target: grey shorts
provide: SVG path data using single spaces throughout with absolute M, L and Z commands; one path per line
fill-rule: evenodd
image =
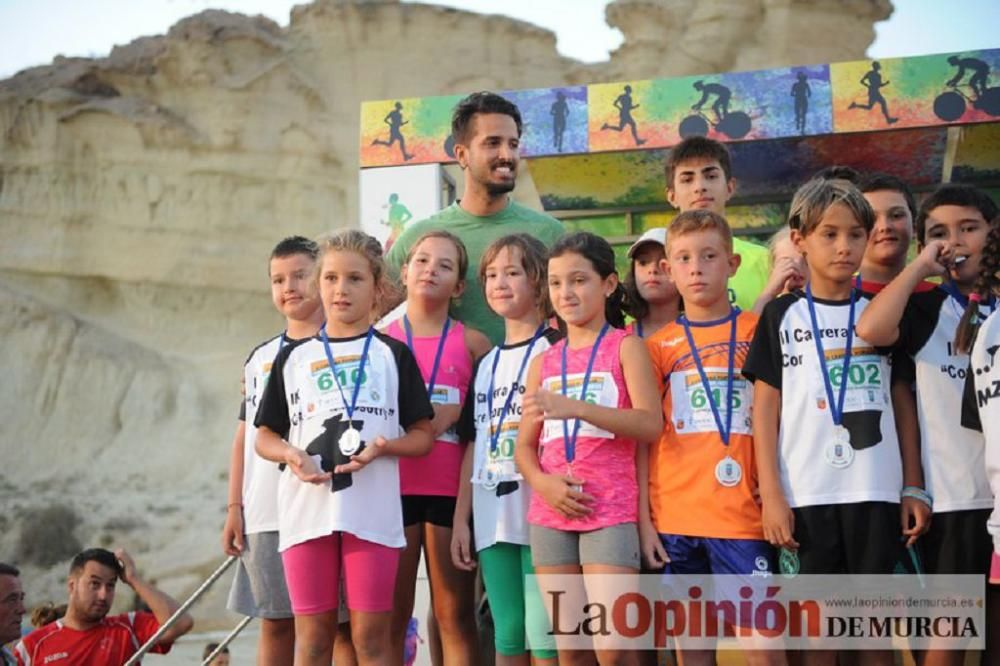
M 635 523 L 624 523 L 586 532 L 574 532 L 558 530 L 534 525 L 530 525 L 530 540 L 532 560 L 535 567 L 599 564 L 628 567 L 638 569 L 640 564 L 640 553 L 638 531 Z
M 227 604 L 227 608 L 237 613 L 247 616 L 266 619 L 288 619 L 293 617 L 290 600 L 287 589 L 281 557 L 278 551 L 278 531 L 272 531 L 245 535 L 245 548 L 240 557 Z

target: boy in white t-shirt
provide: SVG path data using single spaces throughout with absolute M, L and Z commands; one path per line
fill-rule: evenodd
M 784 294 L 764 307 L 742 374 L 754 381 L 753 433 L 756 450 L 765 539 L 782 549 L 778 564 L 784 574 L 891 574 L 901 554 L 900 495 L 902 487 L 902 464 L 890 397 L 891 349 L 878 348 L 854 333 L 854 323 L 870 301 L 860 290 L 856 277 L 875 218 L 871 208 L 856 187 L 846 181 L 813 179 L 796 191 L 788 218 L 793 240 L 806 258 L 810 275 L 805 290 Z M 815 651 L 804 653 L 805 663 L 829 663 L 831 655 Z M 874 652 L 862 660 L 881 659 L 886 655 Z
M 223 548 L 226 554 L 240 556 L 227 607 L 235 612 L 260 619 L 260 635 L 258 645 L 258 664 L 291 663 L 294 646 L 294 623 L 281 560 L 278 550 L 277 488 L 280 473 L 277 465 L 258 456 L 254 449 L 256 432 L 253 422 L 273 361 L 286 344 L 314 335 L 321 325 L 323 316 L 315 278 L 316 260 L 319 249 L 315 242 L 300 236 L 291 236 L 279 242 L 271 253 L 269 267 L 272 303 L 285 319 L 285 331 L 263 342 L 252 351 L 244 366 L 244 398 L 232 447 L 226 521 L 222 535 Z

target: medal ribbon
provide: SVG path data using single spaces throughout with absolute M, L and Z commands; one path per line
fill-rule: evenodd
M 359 364 L 358 375 L 355 381 L 351 401 L 348 405 L 342 386 L 337 376 L 336 365 L 331 351 L 325 326 L 321 329 L 320 334 L 330 369 L 341 396 L 349 422 L 353 421 L 353 415 L 360 389 L 364 376 L 364 371 L 369 351 L 370 344 L 375 331 L 373 327 L 368 328 Z
M 585 400 L 591 374 L 599 347 L 611 324 L 606 322 L 600 331 L 591 350 L 581 389 L 580 399 Z M 572 463 L 575 458 L 575 446 L 581 420 L 575 419 L 572 435 L 570 438 L 567 420 L 563 420 L 565 455 L 567 463 Z M 567 350 L 570 342 L 566 338 L 562 351 L 562 395 L 567 397 Z
M 505 401 L 498 419 L 495 431 L 490 438 L 490 454 L 494 453 L 497 449 L 499 438 L 503 423 L 512 403 L 513 397 L 520 385 L 522 376 L 530 357 L 533 347 L 546 328 L 544 321 L 536 330 L 529 343 L 522 360 L 512 388 Z M 488 420 L 492 418 L 495 375 L 497 370 L 502 349 L 498 347 L 493 360 L 487 397 L 488 411 Z
M 691 331 L 691 324 L 685 315 L 678 317 L 684 329 L 694 363 L 696 367 L 722 441 L 725 446 L 729 446 L 733 411 L 733 395 L 737 325 L 737 319 L 740 309 L 733 306 L 728 316 L 720 321 L 699 323 L 693 325 L 703 327 L 712 326 L 731 321 L 727 366 L 726 415 L 725 426 L 723 424 L 718 405 L 714 399 L 710 383 L 701 360 L 700 355 Z
M 853 354 L 853 343 L 856 299 L 860 291 L 861 279 L 860 273 L 856 279 L 855 285 L 851 292 L 847 336 L 839 394 L 835 405 L 832 385 L 822 343 L 820 339 L 818 321 L 810 284 L 806 284 L 806 296 L 810 317 L 812 332 L 824 381 L 824 385 L 834 424 L 839 427 L 842 422 L 844 402 L 845 398 L 851 359 Z
M 443 326 L 433 363 L 430 377 L 428 385 L 428 395 L 432 396 L 441 359 L 450 325 L 450 317 L 447 317 Z M 416 355 L 413 342 L 412 328 L 407 316 L 403 314 L 403 322 L 407 340 L 407 344 L 411 351 Z
M 948 280 L 943 282 L 939 285 L 961 308 L 959 315 L 960 317 L 969 303 L 969 298 L 960 292 L 954 281 Z M 991 294 L 988 300 L 984 301 L 983 305 L 989 308 L 991 313 L 995 310 L 997 305 L 995 296 Z
M 640 320 L 635 320 L 634 331 L 639 338 L 644 338 L 643 331 L 643 326 Z

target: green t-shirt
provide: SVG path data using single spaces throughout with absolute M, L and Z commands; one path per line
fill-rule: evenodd
M 749 311 L 766 286 L 770 271 L 770 259 L 768 249 L 746 240 L 734 237 L 733 242 L 734 253 L 741 255 L 741 264 L 736 273 L 729 281 L 730 302 L 740 307 L 741 310 Z
M 503 320 L 489 309 L 478 279 L 479 259 L 487 246 L 500 237 L 515 233 L 526 233 L 538 238 L 549 248 L 565 231 L 561 223 L 553 217 L 530 209 L 511 200 L 505 209 L 491 216 L 477 216 L 464 211 L 457 202 L 429 218 L 409 225 L 393 244 L 386 258 L 391 276 L 398 279 L 401 267 L 413 243 L 427 231 L 443 229 L 455 234 L 465 244 L 469 257 L 465 291 L 454 309 L 454 316 L 466 324 L 484 332 L 494 344 L 502 344 L 504 336 Z

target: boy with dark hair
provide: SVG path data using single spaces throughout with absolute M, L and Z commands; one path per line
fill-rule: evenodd
M 980 273 L 992 220 L 998 208 L 984 192 L 970 186 L 946 184 L 934 191 L 924 202 L 917 217 L 918 242 L 923 251 L 880 293 L 857 323 L 857 332 L 877 344 L 897 344 L 912 358 L 916 368 L 917 403 L 926 487 L 919 490 L 933 499 L 934 515 L 928 532 L 919 542 L 926 568 L 932 574 L 985 574 L 989 568 L 993 547 L 986 526 L 994 502 L 986 470 L 984 437 L 980 432 L 960 426 L 961 400 L 969 364 L 968 356 L 954 348 L 954 336 Z M 914 294 L 914 287 L 927 277 L 941 275 L 944 283 L 932 290 Z M 980 317 L 984 319 L 996 308 L 996 299 L 988 296 L 978 304 Z M 960 652 L 953 654 L 957 664 L 961 662 Z
M 909 249 L 913 238 L 913 221 L 917 213 L 915 199 L 907 184 L 895 176 L 876 172 L 857 177 L 856 183 L 875 214 L 875 221 L 861 265 L 861 288 L 864 293 L 876 295 L 905 268 Z M 918 410 L 914 393 L 915 371 L 912 361 L 904 354 L 898 354 L 894 362 L 891 394 L 904 467 L 903 471 L 905 487 L 925 488 L 925 481 L 920 457 L 920 439 Z M 931 507 L 914 497 L 904 495 L 901 499 L 902 523 L 909 547 L 930 528 Z M 922 280 L 914 289 L 914 293 L 933 290 L 936 285 Z
M 253 424 L 259 402 L 276 356 L 284 346 L 315 334 L 322 323 L 323 313 L 316 284 L 316 259 L 320 248 L 314 241 L 300 236 L 292 236 L 279 241 L 268 260 L 272 303 L 285 320 L 285 331 L 265 341 L 253 349 L 244 365 L 243 376 L 245 393 L 231 450 L 226 522 L 222 534 L 223 549 L 227 554 L 240 556 L 228 603 L 228 609 L 261 620 L 258 648 L 258 664 L 291 663 L 294 647 L 294 623 L 278 546 L 277 488 L 280 475 L 278 467 L 255 453 L 256 429 Z
M 462 100 L 454 110 L 452 124 L 456 159 L 464 174 L 464 191 L 461 199 L 429 218 L 409 225 L 393 244 L 385 259 L 391 275 L 396 280 L 413 244 L 427 232 L 443 229 L 451 232 L 463 242 L 472 260 L 464 277 L 467 286 L 460 301 L 454 307 L 454 316 L 467 325 L 485 333 L 493 344 L 501 344 L 504 336 L 503 322 L 487 305 L 478 279 L 479 267 L 478 261 L 484 249 L 498 238 L 515 233 L 530 233 L 549 247 L 564 233 L 561 223 L 548 215 L 530 209 L 512 200 L 509 193 L 514 189 L 519 162 L 519 151 L 522 128 L 521 116 L 516 106 L 501 96 L 488 92 L 478 92 Z
M 753 433 L 762 504 L 762 520 L 765 539 L 782 549 L 779 565 L 784 574 L 890 574 L 901 555 L 899 502 L 903 479 L 901 457 L 889 392 L 891 349 L 877 348 L 855 330 L 856 313 L 865 312 L 870 298 L 861 292 L 855 274 L 860 266 L 875 215 L 857 188 L 844 180 L 811 179 L 794 194 L 789 217 L 792 238 L 807 260 L 810 278 L 805 289 L 780 296 L 764 308 L 742 373 L 754 382 Z M 814 651 L 804 653 L 805 663 L 832 663 L 831 655 Z M 891 663 L 891 656 L 880 652 L 862 658 Z
M 664 165 L 666 181 L 665 195 L 669 203 L 681 212 L 692 210 L 710 210 L 724 217 L 726 204 L 735 192 L 736 181 L 732 174 L 731 158 L 728 150 L 724 144 L 704 137 L 689 137 L 671 149 Z M 748 241 L 733 237 L 733 252 L 741 258 L 737 272 L 729 282 L 729 301 L 745 310 L 750 311 L 767 284 L 769 272 L 769 258 L 767 249 Z
M 112 552 L 99 548 L 91 548 L 80 553 L 72 559 L 68 580 L 69 597 L 66 614 L 62 619 L 34 631 L 18 643 L 15 652 L 19 665 L 47 664 L 60 658 L 75 666 L 122 666 L 140 649 L 180 607 L 174 599 L 152 586 L 140 577 L 130 556 L 122 549 Z M 108 617 L 116 591 L 116 584 L 119 579 L 131 587 L 142 602 L 150 608 L 152 612 L 134 612 Z M 189 631 L 193 625 L 192 617 L 185 612 L 159 639 L 150 652 L 165 655 L 177 639 Z

